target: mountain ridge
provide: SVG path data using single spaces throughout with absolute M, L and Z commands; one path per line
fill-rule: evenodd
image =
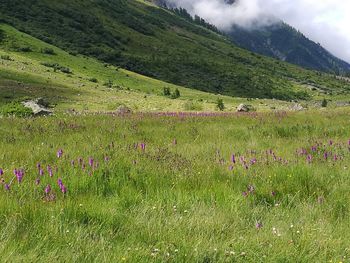
M 310 69 L 334 73 L 338 75 L 350 72 L 350 63 L 340 59 L 332 54 L 318 43 L 316 43 L 308 38 L 303 34 L 284 22 L 280 22 L 275 24 L 255 29 L 246 29 L 234 26 L 231 31 L 227 33 L 231 40 L 239 46 L 260 54 L 272 57 Z
M 338 75 L 343 74 L 350 73 L 350 63 L 347 62 L 337 57 L 319 44 L 308 38 L 302 33 L 293 27 L 277 18 L 275 23 L 267 25 L 260 25 L 257 20 L 254 27 L 247 28 L 236 25 L 232 25 L 231 29 L 222 32 L 234 43 L 243 48 L 257 53 L 284 61 L 309 69 L 333 73 Z M 154 0 L 156 4 L 173 9 L 182 8 L 166 0 Z M 226 5 L 234 5 L 237 0 L 225 0 Z

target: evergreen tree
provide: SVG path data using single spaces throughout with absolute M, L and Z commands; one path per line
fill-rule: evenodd
M 225 108 L 224 103 L 222 99 L 218 98 L 217 103 L 217 108 L 221 111 L 223 111 Z

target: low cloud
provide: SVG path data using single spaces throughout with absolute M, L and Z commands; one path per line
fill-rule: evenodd
M 186 8 L 192 15 L 196 14 L 202 17 L 222 30 L 229 30 L 234 25 L 238 25 L 245 28 L 249 28 L 263 26 L 272 24 L 280 19 L 295 27 L 316 42 L 320 43 L 335 55 L 349 62 L 350 62 L 350 15 L 350 1 L 336 0 L 236 0 L 232 6 L 226 3 L 230 0 L 168 0 L 168 2 L 180 7 Z

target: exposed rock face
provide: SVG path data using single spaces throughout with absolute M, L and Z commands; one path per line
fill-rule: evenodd
M 131 109 L 127 107 L 122 105 L 123 106 L 119 106 L 116 111 L 117 114 L 131 114 L 132 112 L 132 110 Z
M 25 106 L 25 107 L 31 109 L 33 113 L 34 116 L 37 116 L 50 115 L 53 113 L 52 111 L 46 108 L 48 104 L 41 98 L 39 98 L 35 100 L 26 101 L 21 103 Z
M 291 107 L 292 112 L 293 111 L 300 111 L 304 110 L 304 107 L 301 105 L 297 103 L 295 104 Z
M 241 104 L 237 107 L 237 112 L 248 112 L 253 111 L 253 107 L 251 105 Z

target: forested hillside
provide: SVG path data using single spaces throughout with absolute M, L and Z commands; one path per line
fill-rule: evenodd
M 276 98 L 287 100 L 300 98 L 307 99 L 307 93 L 301 88 L 301 84 L 309 84 L 326 89 L 331 89 L 339 93 L 346 93 L 349 89 L 349 84 L 344 81 L 338 81 L 332 76 L 302 69 L 292 65 L 258 55 L 237 47 L 222 35 L 200 25 L 174 12 L 160 8 L 142 1 L 72 0 L 53 1 L 45 0 L 2 0 L 0 4 L 1 13 L 0 18 L 2 22 L 10 24 L 20 30 L 63 49 L 73 54 L 79 53 L 97 58 L 105 62 L 116 65 L 132 71 L 176 84 L 210 92 L 243 97 Z M 31 51 L 25 47 L 12 46 L 13 50 Z

